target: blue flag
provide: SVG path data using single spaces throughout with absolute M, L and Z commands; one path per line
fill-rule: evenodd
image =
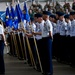
M 18 20 L 16 12 L 12 6 L 11 7 L 11 11 L 12 21 L 12 25 L 16 31 L 18 28 Z
M 11 9 L 12 19 L 16 18 L 15 17 L 15 11 L 13 7 L 11 5 Z
M 18 20 L 14 20 L 13 23 L 14 30 L 17 30 L 18 28 Z
M 25 11 L 24 15 L 23 15 L 25 20 L 28 22 L 30 21 L 30 17 L 27 7 L 25 1 L 24 4 L 24 11 Z
M 3 22 L 5 22 L 5 18 L 6 16 L 5 11 L 1 11 L 0 13 L 0 17 Z
M 0 11 L 0 16 L 6 12 L 4 11 Z
M 23 19 L 22 15 L 23 16 L 20 6 L 18 5 L 20 4 L 16 5 L 16 9 L 15 9 L 17 17 L 18 17 L 18 22 L 21 22 Z
M 21 22 L 20 15 L 19 16 L 18 6 L 16 4 L 15 12 L 17 13 L 15 13 L 18 19 L 18 23 Z
M 12 21 L 11 16 L 12 16 L 9 10 L 9 7 L 7 7 L 6 10 L 6 15 L 5 22 L 6 26 L 8 26 L 12 27 Z
M 19 4 L 18 3 L 18 8 L 20 17 L 23 21 L 23 14 Z
M 6 18 L 9 18 L 9 7 L 7 7 L 6 10 Z
M 11 23 L 13 23 L 11 19 L 6 19 L 5 23 L 8 28 L 8 26 L 12 27 L 13 24 Z

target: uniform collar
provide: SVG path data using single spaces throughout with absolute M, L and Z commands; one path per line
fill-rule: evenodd
M 44 22 L 47 22 L 51 20 L 48 19 Z

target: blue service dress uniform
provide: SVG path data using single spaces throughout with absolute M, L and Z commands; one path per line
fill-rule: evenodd
M 65 60 L 65 55 L 66 57 L 65 50 L 66 52 L 65 47 L 65 43 L 66 39 L 65 41 L 66 35 L 66 25 L 67 25 L 65 21 L 63 20 L 64 21 L 60 21 L 60 53 L 59 51 L 60 55 L 60 58 L 61 62 Z M 63 55 L 64 53 L 64 57 Z
M 4 52 L 3 54 L 4 48 L 4 38 L 3 40 L 4 32 L 3 27 L 0 23 L 0 74 L 4 74 L 5 73 L 5 69 L 4 60 Z
M 41 59 L 43 71 L 45 74 L 46 75 L 52 75 L 53 74 L 53 70 L 52 57 L 52 36 L 50 35 L 49 34 L 50 31 L 52 35 L 53 31 L 53 28 L 51 22 L 48 20 L 46 20 L 42 29 L 42 50 L 41 48 L 42 54 L 41 53 L 42 59 L 42 61 Z
M 66 35 L 65 42 L 66 40 L 65 45 L 66 54 L 65 52 L 66 55 L 65 58 L 66 63 L 68 63 L 69 65 L 70 61 L 70 49 L 71 51 L 70 44 L 70 40 L 71 42 L 70 38 L 71 28 L 71 21 L 69 20 L 66 27 Z
M 56 58 L 58 62 L 60 59 L 60 20 L 57 20 L 56 27 Z
M 75 40 L 75 20 L 73 20 L 75 19 L 71 20 L 71 35 L 70 33 L 71 41 L 70 43 L 71 45 L 70 51 L 71 55 L 70 59 L 71 57 L 70 61 L 71 59 L 71 66 L 75 66 L 75 60 L 74 62 L 75 54 L 75 49 L 74 51 L 75 47 L 75 44 L 74 46 Z
M 64 13 L 60 12 L 58 13 L 59 17 L 59 20 L 57 22 L 57 35 L 58 33 L 57 38 L 58 42 L 57 40 L 58 43 L 57 48 L 57 61 L 61 62 L 62 61 L 64 60 L 63 54 L 65 50 L 65 29 L 66 23 L 64 19 Z M 61 20 L 61 16 L 63 16 L 62 18 Z

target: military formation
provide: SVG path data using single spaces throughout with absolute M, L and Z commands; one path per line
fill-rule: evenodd
M 24 9 L 22 10 L 23 16 L 23 21 L 22 19 L 19 21 L 17 29 L 15 29 L 15 27 L 8 25 L 7 21 L 6 23 L 5 33 L 6 35 L 7 41 L 10 47 L 10 50 L 9 55 L 11 55 L 17 57 L 21 60 L 26 60 L 26 63 L 28 63 L 30 67 L 31 66 L 38 71 L 42 72 L 42 74 L 47 75 L 53 75 L 53 65 L 52 60 L 53 58 L 57 60 L 58 62 L 62 63 L 67 64 L 73 67 L 75 66 L 75 60 L 74 62 L 75 54 L 75 50 L 74 52 L 75 46 L 74 48 L 75 38 L 75 11 L 70 7 L 69 3 L 64 3 L 66 4 L 62 7 L 57 1 L 55 8 L 54 6 L 50 6 L 50 2 L 48 1 L 44 7 L 43 9 L 42 6 L 38 1 L 36 5 L 34 2 L 34 0 L 28 11 Z M 29 13 L 29 17 L 26 18 L 24 14 L 27 14 L 25 13 Z M 6 21 L 9 19 L 8 14 L 6 17 Z M 11 19 L 13 18 L 11 15 L 9 15 Z M 16 17 L 13 19 L 17 19 L 17 17 Z M 19 16 L 19 17 L 20 18 L 22 15 Z M 29 18 L 30 16 L 30 20 Z

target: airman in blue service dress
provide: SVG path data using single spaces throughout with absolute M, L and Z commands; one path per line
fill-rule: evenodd
M 74 12 L 70 12 L 70 16 L 71 24 L 71 31 L 70 38 L 71 38 L 70 42 L 71 40 L 70 45 L 71 45 L 70 48 L 71 46 L 70 51 L 71 57 L 70 62 L 71 60 L 71 66 L 75 67 L 75 60 L 74 62 L 75 54 L 74 55 L 75 51 L 74 48 L 75 50 L 75 44 L 74 46 L 75 40 L 75 21 L 74 16 Z
M 52 57 L 55 58 L 57 52 L 56 47 L 57 42 L 55 41 L 57 41 L 56 36 L 56 26 L 57 28 L 56 20 L 56 16 L 53 14 L 50 15 L 50 20 L 52 24 L 53 28 L 53 46 L 52 50 L 53 48 L 52 53 Z
M 55 14 L 58 14 L 59 18 L 58 19 L 56 29 L 57 27 L 56 32 L 57 37 L 56 35 L 57 42 L 58 42 L 56 46 L 57 46 L 57 50 L 56 57 L 57 61 L 59 61 L 63 60 L 63 56 L 62 53 L 63 55 L 62 51 L 63 53 L 65 48 L 64 42 L 66 41 L 64 41 L 65 37 L 65 29 L 66 23 L 64 19 L 64 13 L 62 12 L 59 12 Z M 63 49 L 62 47 L 63 45 Z
M 43 62 L 42 65 L 43 70 L 44 74 L 45 75 L 53 75 L 53 70 L 52 57 L 52 44 L 53 32 L 53 28 L 51 22 L 50 23 L 49 18 L 50 12 L 46 11 L 43 11 L 43 18 L 45 22 L 43 27 L 42 30 L 42 52 L 41 56 L 42 54 L 42 58 L 41 62 Z
M 42 39 L 42 28 L 44 24 L 44 21 L 42 15 L 43 14 L 37 13 L 37 23 L 35 23 L 36 25 L 36 31 L 32 34 L 35 35 L 37 45 L 40 58 L 40 61 L 43 60 L 42 59 L 42 55 L 41 57 L 42 51 L 42 46 L 41 48 L 42 42 L 41 43 Z M 37 56 L 37 71 L 41 71 L 39 61 Z M 42 66 L 42 63 L 40 62 L 41 64 Z
M 70 64 L 70 45 L 71 47 L 70 43 L 70 39 L 71 27 L 71 22 L 69 16 L 70 18 L 70 14 L 66 14 L 64 17 L 67 24 L 66 27 L 66 32 L 65 45 L 65 62 L 68 64 Z
M 57 19 L 56 24 L 56 46 L 55 47 L 56 51 L 55 49 L 56 53 L 55 56 L 57 61 L 59 61 L 60 53 L 59 54 L 60 48 L 60 26 L 59 21 L 60 23 L 59 18 L 59 13 L 61 12 L 56 12 L 56 21 Z
M 4 29 L 2 25 L 2 22 L 0 20 L 0 74 L 4 74 L 5 73 L 5 69 L 4 60 L 4 51 L 3 53 L 4 49 L 4 42 L 5 40 Z
M 66 26 L 67 24 L 64 19 L 64 13 L 60 12 L 59 15 L 60 16 L 59 19 L 60 31 L 60 50 L 59 48 L 60 58 L 59 56 L 60 60 L 60 61 L 64 61 L 65 60 L 65 56 L 64 52 L 65 54 L 65 40 L 66 36 L 65 38 L 66 32 Z M 64 56 L 62 55 L 64 54 Z

